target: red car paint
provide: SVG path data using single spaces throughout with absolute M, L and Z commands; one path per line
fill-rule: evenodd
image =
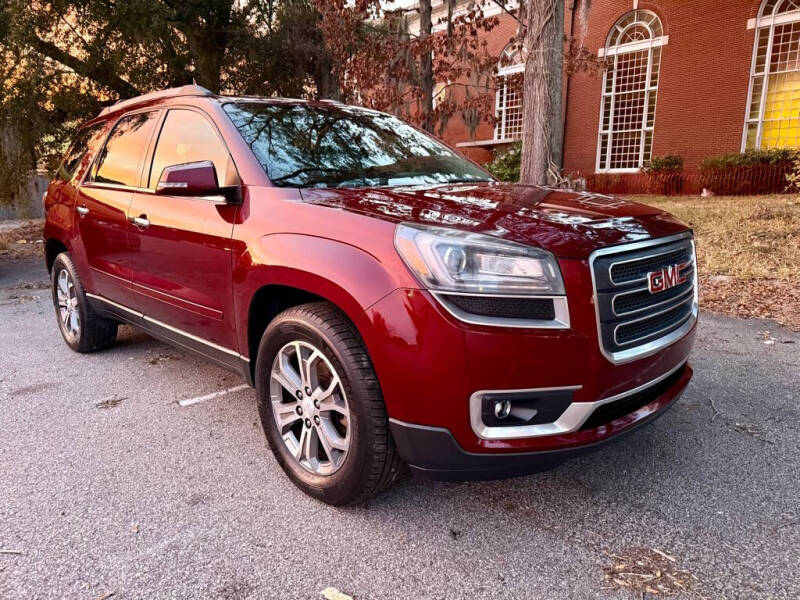
M 268 286 L 285 286 L 313 294 L 336 304 L 358 328 L 377 373 L 389 416 L 396 421 L 448 429 L 463 451 L 503 453 L 579 447 L 607 439 L 653 416 L 674 401 L 692 377 L 689 366 L 669 389 L 642 408 L 599 427 L 552 436 L 492 440 L 479 438 L 470 425 L 469 398 L 476 390 L 506 390 L 576 386 L 574 402 L 592 402 L 631 390 L 661 377 L 685 362 L 693 344 L 694 330 L 656 353 L 617 365 L 601 353 L 589 256 L 597 249 L 687 232 L 687 226 L 660 210 L 619 199 L 501 183 L 459 184 L 397 188 L 297 189 L 275 187 L 221 107 L 226 98 L 185 95 L 126 106 L 88 123 L 103 123 L 101 141 L 118 119 L 132 110 L 184 107 L 203 113 L 214 125 L 230 152 L 241 182 L 241 204 L 203 202 L 190 196 L 81 183 L 100 143 L 92 148 L 70 181 L 53 181 L 46 196 L 46 247 L 64 247 L 71 253 L 87 291 L 225 350 L 249 379 L 257 345 L 251 326 L 254 297 Z M 399 222 L 437 225 L 483 233 L 546 249 L 557 257 L 566 288 L 571 320 L 569 329 L 548 330 L 472 325 L 454 317 L 420 285 L 394 248 L 394 229 Z M 132 217 L 149 219 L 148 228 L 137 227 Z M 77 206 L 90 209 L 85 217 L 76 213 Z M 208 185 L 201 172 L 197 185 Z

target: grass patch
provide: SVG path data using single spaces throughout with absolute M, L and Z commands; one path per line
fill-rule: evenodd
M 772 279 L 788 282 L 800 282 L 800 196 L 777 195 L 748 197 L 714 197 L 710 198 L 646 196 L 631 198 L 639 202 L 657 207 L 675 215 L 693 228 L 697 239 L 698 261 L 701 274 L 730 276 L 739 279 Z
M 639 202 L 660 208 L 675 215 L 693 228 L 696 236 L 700 282 L 700 305 L 706 310 L 736 317 L 773 319 L 790 329 L 800 331 L 800 195 L 774 195 L 747 197 L 714 197 L 710 198 L 643 196 L 630 198 Z

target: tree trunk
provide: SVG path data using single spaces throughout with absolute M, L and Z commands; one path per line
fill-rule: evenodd
M 432 32 L 432 15 L 431 0 L 421 0 L 419 4 L 420 22 L 420 29 L 419 40 L 423 50 L 420 60 L 420 85 L 422 95 L 420 113 L 420 124 L 423 129 L 432 133 L 434 129 L 433 114 L 433 98 L 434 86 L 432 52 L 427 46 L 427 41 Z
M 342 100 L 337 78 L 333 68 L 331 57 L 323 48 L 316 58 L 314 68 L 314 78 L 317 91 L 317 99 L 329 99 L 337 101 Z
M 227 46 L 227 34 L 222 30 L 208 26 L 203 27 L 193 26 L 185 30 L 189 52 L 193 62 L 195 83 L 206 88 L 215 94 L 220 92 L 221 86 L 221 73 L 225 50 Z
M 528 55 L 524 71 L 522 155 L 520 183 L 543 185 L 548 183 L 548 173 L 551 163 L 560 169 L 561 149 L 563 144 L 562 115 L 563 44 L 564 28 L 564 0 L 527 0 L 528 23 L 524 43 Z

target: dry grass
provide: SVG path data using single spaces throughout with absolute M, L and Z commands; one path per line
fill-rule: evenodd
M 697 235 L 698 259 L 701 274 L 726 275 L 741 279 L 772 279 L 800 283 L 800 196 L 777 195 L 754 197 L 636 197 L 637 201 L 663 209 L 673 214 L 691 226 Z
M 788 328 L 800 331 L 800 196 L 777 195 L 752 197 L 717 197 L 707 198 L 642 196 L 633 199 L 670 212 L 691 226 L 696 233 L 700 279 L 701 304 L 704 309 L 736 317 L 774 319 Z

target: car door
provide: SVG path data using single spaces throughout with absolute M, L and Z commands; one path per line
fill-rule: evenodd
M 232 178 L 238 181 L 230 154 L 215 126 L 208 116 L 198 110 L 189 108 L 172 108 L 164 116 L 143 181 L 143 188 L 135 193 L 128 214 L 130 220 L 130 265 L 135 307 L 151 326 L 166 328 L 178 336 L 191 337 L 193 347 L 213 355 L 221 351 L 232 356 L 237 356 L 232 301 L 232 257 L 231 240 L 237 207 L 211 198 L 154 194 L 164 167 L 209 160 L 214 164 L 221 185 Z M 196 342 L 205 345 L 198 348 Z
M 78 228 L 89 271 L 89 285 L 87 291 L 129 307 L 132 301 L 130 290 L 130 266 L 128 262 L 128 209 L 133 197 L 133 190 L 138 186 L 145 155 L 156 125 L 160 111 L 145 111 L 124 116 L 115 124 L 83 183 L 78 189 L 75 204 Z
M 46 236 L 70 241 L 70 249 L 74 256 L 76 265 L 83 281 L 87 283 L 90 279 L 86 258 L 80 238 L 76 233 L 76 224 L 81 213 L 76 212 L 76 197 L 79 184 L 103 140 L 109 126 L 108 122 L 101 122 L 83 128 L 77 133 L 48 187 L 45 197 L 46 227 L 58 233 L 46 234 Z

